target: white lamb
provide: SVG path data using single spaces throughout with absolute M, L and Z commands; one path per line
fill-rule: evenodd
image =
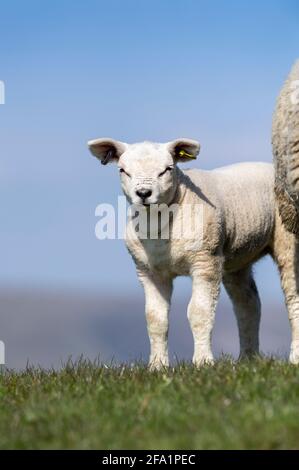
M 238 325 L 240 341 L 240 357 L 249 356 L 259 352 L 260 299 L 252 274 L 252 264 L 263 256 L 269 253 L 278 264 L 288 307 L 293 336 L 290 357 L 290 362 L 299 363 L 299 307 L 297 266 L 294 262 L 296 243 L 294 236 L 285 229 L 276 208 L 274 193 L 274 173 L 272 164 L 262 163 L 243 163 L 209 171 L 196 170 L 182 171 L 177 166 L 177 162 L 186 161 L 196 157 L 200 148 L 198 142 L 186 138 L 167 143 L 145 143 L 129 144 L 105 138 L 88 142 L 91 152 L 105 164 L 114 160 L 118 164 L 123 190 L 129 202 L 139 207 L 145 206 L 148 212 L 158 204 L 162 204 L 161 213 L 174 203 L 178 208 L 169 222 L 170 237 L 164 240 L 161 236 L 157 239 L 143 238 L 136 234 L 133 215 L 128 222 L 127 247 L 135 262 L 138 276 L 145 290 L 145 309 L 151 348 L 149 365 L 154 369 L 169 365 L 167 340 L 168 334 L 168 316 L 174 278 L 181 275 L 191 276 L 193 284 L 192 295 L 188 308 L 188 316 L 194 339 L 193 363 L 198 366 L 204 363 L 212 363 L 211 337 L 215 313 L 221 283 L 222 281 L 233 303 Z M 174 236 L 183 219 L 185 224 L 184 211 L 189 205 L 202 207 L 202 222 L 198 236 L 199 244 L 190 246 L 190 239 L 183 236 L 179 238 Z M 193 224 L 190 217 L 187 224 Z

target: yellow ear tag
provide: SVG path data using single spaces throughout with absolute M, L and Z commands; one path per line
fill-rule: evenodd
M 188 153 L 184 150 L 180 150 L 179 152 L 179 156 L 183 157 L 187 157 L 192 159 L 196 159 L 197 158 L 193 155 Z

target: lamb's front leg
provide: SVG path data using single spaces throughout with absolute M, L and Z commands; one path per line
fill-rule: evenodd
M 147 323 L 148 333 L 150 341 L 150 354 L 149 367 L 152 369 L 158 369 L 169 365 L 168 350 L 168 320 L 170 303 L 172 291 L 172 279 L 163 279 L 152 274 L 143 272 L 138 274 L 144 288 L 145 296 L 145 311 Z
M 194 365 L 199 366 L 208 363 L 213 363 L 213 356 L 211 346 L 211 339 L 215 316 L 215 312 L 220 290 L 221 271 L 220 263 L 215 262 L 200 269 L 195 270 L 192 274 L 192 296 L 188 308 L 188 317 L 193 335 L 194 341 L 194 350 L 193 361 Z

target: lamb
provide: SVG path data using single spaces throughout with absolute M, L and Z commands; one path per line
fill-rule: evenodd
M 272 142 L 275 167 L 275 192 L 281 217 L 287 229 L 298 236 L 299 234 L 299 59 L 292 69 L 279 95 L 273 120 L 272 135 Z
M 193 363 L 197 366 L 214 361 L 210 342 L 221 281 L 223 283 L 232 301 L 238 325 L 241 357 L 249 357 L 259 352 L 259 331 L 261 304 L 252 272 L 252 264 L 269 253 L 278 265 L 288 308 L 292 331 L 292 341 L 290 359 L 291 363 L 299 363 L 299 316 L 298 275 L 293 260 L 297 253 L 296 237 L 286 230 L 276 207 L 274 192 L 274 169 L 270 163 L 242 163 L 209 171 L 195 170 L 183 171 L 177 166 L 177 162 L 187 162 L 196 157 L 200 149 L 199 142 L 188 139 L 180 139 L 166 143 L 154 143 L 148 142 L 129 144 L 105 138 L 89 141 L 89 149 L 103 164 L 117 162 L 123 191 L 130 204 L 151 215 L 152 208 L 158 208 L 161 218 L 172 206 L 176 207 L 168 221 L 169 237 L 162 237 L 161 223 L 157 237 L 141 236 L 136 231 L 134 210 L 128 219 L 126 245 L 136 265 L 137 273 L 145 291 L 145 310 L 151 350 L 149 363 L 150 369 L 158 369 L 169 365 L 167 342 L 170 304 L 174 279 L 178 276 L 192 276 L 192 294 L 187 313 L 194 339 Z M 186 236 L 176 237 L 178 227 L 190 225 L 194 220 L 183 218 L 189 206 L 202 208 L 202 222 L 193 240 Z

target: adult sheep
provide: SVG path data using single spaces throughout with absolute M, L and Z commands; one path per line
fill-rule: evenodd
M 295 236 L 286 230 L 282 223 L 276 208 L 274 193 L 274 170 L 270 163 L 243 163 L 210 171 L 192 170 L 183 172 L 176 164 L 196 157 L 199 151 L 199 142 L 187 139 L 180 139 L 163 144 L 146 142 L 130 144 L 104 138 L 88 142 L 91 151 L 102 163 L 117 162 L 123 190 L 130 204 L 134 204 L 136 210 L 150 218 L 150 227 L 146 226 L 146 236 L 137 232 L 135 209 L 128 221 L 126 244 L 136 264 L 137 273 L 145 292 L 145 309 L 151 348 L 150 365 L 153 369 L 168 365 L 168 316 L 174 278 L 182 275 L 192 276 L 192 294 L 188 309 L 188 316 L 194 339 L 193 364 L 198 365 L 212 362 L 211 337 L 215 313 L 221 282 L 223 282 L 232 301 L 238 324 L 241 356 L 250 356 L 259 352 L 260 301 L 251 270 L 253 262 L 270 253 L 278 265 L 287 302 L 293 335 L 291 349 L 290 362 L 299 363 L 299 299 L 297 291 L 298 276 L 293 261 L 296 247 Z M 190 214 L 190 208 L 200 207 L 202 216 L 197 231 L 187 230 L 197 221 Z M 158 212 L 160 216 L 160 230 L 152 237 L 151 226 Z M 163 236 L 164 221 L 168 219 L 166 237 Z M 171 207 L 175 207 L 171 217 L 167 218 Z
M 272 138 L 273 151 L 275 166 L 275 191 L 280 214 L 283 221 L 288 230 L 299 236 L 299 59 L 292 69 L 279 95 L 273 121 Z

